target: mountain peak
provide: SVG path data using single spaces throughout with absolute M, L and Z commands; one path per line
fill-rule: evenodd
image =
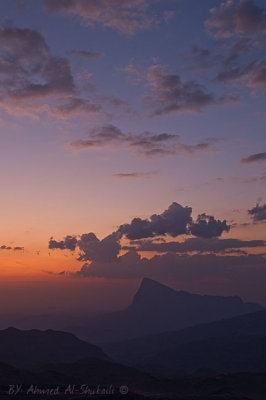
M 151 306 L 156 303 L 163 301 L 166 297 L 168 299 L 177 293 L 175 290 L 168 287 L 163 284 L 153 280 L 149 278 L 144 277 L 139 288 L 136 293 L 131 304 L 131 307 L 142 307 L 146 308 Z
M 136 296 L 141 293 L 150 294 L 152 294 L 162 292 L 168 292 L 168 293 L 172 292 L 176 292 L 176 291 L 161 283 L 152 279 L 145 277 L 144 277 L 138 290 L 135 295 Z
M 139 290 L 142 288 L 148 289 L 156 287 L 167 287 L 161 283 L 154 280 L 150 278 L 146 277 L 144 277 L 141 282 L 141 284 Z

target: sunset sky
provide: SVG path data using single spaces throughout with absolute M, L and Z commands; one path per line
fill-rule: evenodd
M 1 298 L 14 308 L 16 298 L 22 298 L 21 308 L 35 302 L 37 308 L 48 289 L 54 294 L 47 302 L 47 310 L 53 308 L 56 295 L 63 310 L 68 292 L 78 299 L 72 309 L 79 309 L 79 299 L 98 302 L 94 309 L 108 307 L 113 289 L 121 294 L 113 300 L 112 306 L 117 307 L 120 300 L 126 302 L 144 275 L 181 289 L 210 294 L 237 294 L 250 301 L 259 301 L 266 305 L 264 282 L 266 278 L 266 138 L 265 134 L 266 66 L 266 9 L 264 0 L 20 0 L 7 2 L 2 0 L 0 4 L 1 15 L 0 40 L 1 211 L 0 252 Z

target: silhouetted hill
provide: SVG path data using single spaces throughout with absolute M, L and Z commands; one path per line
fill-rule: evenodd
M 152 335 L 118 343 L 112 343 L 104 347 L 104 350 L 113 358 L 122 362 L 137 366 L 153 373 L 158 374 L 174 375 L 182 372 L 189 373 L 194 373 L 198 370 L 204 370 L 216 372 L 227 372 L 250 371 L 255 372 L 266 371 L 266 311 L 261 311 L 223 320 L 188 328 L 175 332 L 167 332 L 156 335 Z
M 144 278 L 139 289 L 135 295 L 130 306 L 124 310 L 103 315 L 95 318 L 89 319 L 85 326 L 75 327 L 69 327 L 66 329 L 93 343 L 102 343 L 132 338 L 140 336 L 173 330 L 177 330 L 202 323 L 209 322 L 237 315 L 244 314 L 263 309 L 259 304 L 249 303 L 244 303 L 240 297 L 234 296 L 229 297 L 192 294 L 182 291 L 176 291 L 166 286 L 147 278 Z
M 13 328 L 8 328 L 8 329 L 0 331 L 0 362 L 21 367 L 51 362 L 72 362 L 84 357 L 89 357 L 105 359 L 108 358 L 98 346 L 91 345 L 86 342 L 79 339 L 72 334 L 53 330 L 41 331 L 37 330 L 23 331 Z
M 252 374 L 248 373 L 221 375 L 210 377 L 191 377 L 174 380 L 157 379 L 134 369 L 107 361 L 90 359 L 68 364 L 53 364 L 29 370 L 23 370 L 0 364 L 1 379 L 0 388 L 0 399 L 6 399 L 13 397 L 24 399 L 34 397 L 42 399 L 46 398 L 69 399 L 82 399 L 94 397 L 100 400 L 126 399 L 131 400 L 143 399 L 152 400 L 156 399 L 169 400 L 263 400 L 266 392 L 266 374 Z M 80 395 L 82 388 L 82 384 L 91 389 L 114 387 L 114 392 L 110 394 L 96 395 Z M 53 390 L 58 387 L 58 395 L 32 395 L 27 393 L 32 384 L 34 388 L 45 390 Z M 14 396 L 8 395 L 9 385 L 14 383 L 22 386 L 18 395 Z M 75 394 L 65 394 L 64 392 L 69 385 L 75 385 Z M 120 393 L 120 387 L 128 386 L 129 391 L 127 395 Z

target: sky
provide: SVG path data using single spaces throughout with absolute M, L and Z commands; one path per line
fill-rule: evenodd
M 265 136 L 266 42 L 266 9 L 264 0 L 75 0 L 19 0 L 11 2 L 0 1 L 0 118 L 1 140 L 0 154 L 1 194 L 0 269 L 3 304 L 1 312 L 17 308 L 18 298 L 21 309 L 36 310 L 43 304 L 43 310 L 84 309 L 84 303 L 91 310 L 117 307 L 128 302 L 142 277 L 147 276 L 176 288 L 201 293 L 226 295 L 237 294 L 249 301 L 258 301 L 265 305 L 266 251 L 266 140 Z M 67 292 L 76 297 L 75 306 L 67 298 Z M 55 295 L 45 300 L 47 290 Z

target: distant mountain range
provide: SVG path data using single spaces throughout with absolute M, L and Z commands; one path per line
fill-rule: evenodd
M 88 321 L 82 326 L 67 327 L 66 329 L 89 341 L 89 342 L 99 344 L 126 339 L 173 330 L 179 330 L 183 328 L 213 321 L 242 314 L 258 311 L 264 309 L 260 305 L 253 303 L 244 303 L 240 297 L 234 296 L 227 297 L 192 294 L 182 291 L 176 291 L 162 284 L 147 278 L 144 278 L 130 306 L 123 310 L 88 319 Z
M 147 336 L 104 346 L 105 352 L 111 357 L 124 363 L 132 365 L 154 374 L 168 376 L 196 373 L 201 374 L 211 374 L 246 371 L 253 372 L 266 372 L 266 310 L 257 312 L 187 328 L 176 332 L 167 332 L 160 334 Z

